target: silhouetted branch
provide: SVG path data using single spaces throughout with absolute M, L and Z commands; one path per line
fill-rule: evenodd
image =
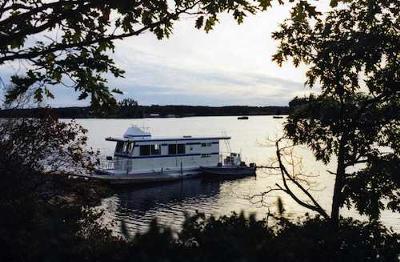
M 281 189 L 277 188 L 268 187 L 268 190 L 265 191 L 257 194 L 255 194 L 247 198 L 250 202 L 250 203 L 254 204 L 258 204 L 265 205 L 266 202 L 265 199 L 271 192 L 277 191 L 281 191 Z
M 308 191 L 308 190 L 301 185 L 298 180 L 291 175 L 287 170 L 282 160 L 281 151 L 282 150 L 279 146 L 279 142 L 283 139 L 281 138 L 276 141 L 276 154 L 278 162 L 280 167 L 281 175 L 283 182 L 283 187 L 278 184 L 276 184 L 278 188 L 289 195 L 300 205 L 309 209 L 317 212 L 327 219 L 329 216 L 323 208 L 319 204 L 315 199 Z M 311 205 L 299 199 L 293 191 L 289 187 L 287 179 L 295 185 L 299 189 L 312 201 L 313 205 Z

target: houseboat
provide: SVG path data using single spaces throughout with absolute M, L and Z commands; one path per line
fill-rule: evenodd
M 217 167 L 220 162 L 220 141 L 227 140 L 231 138 L 226 136 L 206 137 L 194 137 L 190 136 L 174 137 L 153 137 L 151 133 L 134 126 L 128 128 L 122 138 L 109 137 L 105 140 L 116 143 L 113 157 L 107 157 L 107 161 L 102 161 L 92 178 L 106 181 L 112 184 L 125 184 L 155 182 L 178 180 L 189 177 L 200 175 L 202 172 L 201 168 L 208 167 Z

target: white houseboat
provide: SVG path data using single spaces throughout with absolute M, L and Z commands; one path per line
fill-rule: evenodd
M 98 179 L 104 180 L 110 183 L 115 184 L 140 183 L 176 180 L 201 174 L 204 167 L 217 167 L 220 162 L 220 140 L 230 140 L 230 137 L 225 136 L 215 137 L 195 137 L 189 136 L 161 138 L 163 137 L 154 137 L 149 133 L 135 126 L 128 128 L 122 138 L 116 138 L 110 137 L 105 139 L 108 141 L 116 142 L 114 157 L 108 157 L 107 161 L 103 162 L 92 177 Z

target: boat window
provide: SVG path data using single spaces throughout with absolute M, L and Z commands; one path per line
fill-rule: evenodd
M 168 147 L 168 154 L 171 155 L 175 155 L 177 152 L 177 148 L 176 144 L 169 144 Z
M 185 144 L 171 144 L 169 145 L 168 146 L 168 154 L 172 155 L 179 154 L 185 154 Z
M 128 154 L 130 154 L 132 152 L 133 148 L 133 144 L 132 142 L 128 142 L 124 144 L 127 145 L 123 148 L 125 149 L 124 152 Z
M 141 145 L 140 148 L 140 156 L 156 155 L 160 155 L 161 153 L 161 146 L 157 144 L 152 144 L 154 145 Z
M 146 156 L 151 154 L 151 146 L 149 145 L 141 145 L 140 148 L 140 155 L 142 156 Z
M 177 153 L 180 154 L 185 154 L 185 144 L 178 144 L 177 147 Z
M 204 147 L 209 147 L 213 144 L 211 143 L 202 143 L 201 146 Z
M 151 148 L 150 152 L 151 150 L 151 155 L 160 155 L 161 153 L 161 149 L 160 145 L 156 144 L 152 145 L 151 144 Z
M 118 141 L 116 145 L 116 147 L 115 152 L 119 153 L 123 152 L 123 148 L 124 144 L 122 141 Z

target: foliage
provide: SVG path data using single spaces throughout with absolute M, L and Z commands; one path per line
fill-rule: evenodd
M 387 98 L 399 91 L 399 78 L 398 71 L 400 66 L 398 61 L 399 51 L 399 31 L 397 27 L 400 18 L 396 15 L 400 12 L 400 3 L 387 0 L 373 1 L 364 0 L 360 1 L 349 1 L 340 8 L 335 8 L 324 16 L 316 11 L 304 10 L 303 20 L 298 18 L 298 8 L 294 8 L 289 19 L 282 24 L 279 31 L 274 33 L 272 37 L 280 42 L 279 48 L 273 59 L 280 64 L 291 57 L 296 67 L 301 62 L 311 65 L 307 73 L 307 83 L 311 88 L 319 81 L 324 95 L 329 94 L 338 97 L 344 94 L 352 95 L 364 83 L 370 93 L 376 95 L 384 93 Z
M 356 174 L 347 179 L 347 186 L 343 191 L 346 206 L 350 206 L 354 204 L 357 210 L 361 213 L 369 216 L 374 219 L 379 219 L 380 210 L 387 209 L 396 212 L 400 212 L 400 178 L 399 174 L 400 166 L 400 157 L 394 154 L 387 154 L 387 155 L 370 159 L 366 167 L 356 172 Z
M 109 245 L 119 242 L 118 238 L 113 237 L 110 231 L 99 224 L 98 220 L 103 214 L 87 207 L 89 206 L 98 205 L 99 197 L 95 191 L 89 191 L 86 184 L 79 184 L 64 177 L 53 176 L 45 177 L 41 174 L 33 171 L 20 163 L 14 163 L 19 165 L 12 169 L 12 165 L 8 165 L 6 169 L 1 168 L 1 183 L 2 197 L 0 201 L 0 243 L 2 247 L 0 258 L 3 261 L 61 261 L 84 260 L 88 256 L 94 257 L 109 249 Z
M 130 98 L 126 98 L 118 102 L 118 108 L 116 113 L 114 114 L 124 118 L 128 117 L 143 116 L 143 112 L 141 112 L 138 102 L 135 100 Z
M 243 213 L 239 214 L 233 213 L 229 216 L 222 216 L 218 218 L 213 216 L 207 217 L 203 213 L 198 213 L 193 216 L 188 216 L 184 222 L 182 230 L 177 233 L 176 238 L 168 228 L 163 228 L 153 221 L 148 231 L 143 234 L 136 235 L 131 241 L 131 245 L 128 255 L 138 261 L 322 261 L 397 261 L 399 254 L 399 235 L 388 230 L 378 223 L 364 223 L 348 219 L 339 221 L 341 225 L 339 231 L 325 220 L 318 218 L 307 218 L 302 222 L 291 222 L 281 217 L 273 224 L 267 220 L 256 220 L 253 215 L 246 217 Z M 157 246 L 157 252 L 153 251 Z
M 400 109 L 400 36 L 399 24 L 400 2 L 385 0 L 375 1 L 361 0 L 359 1 L 344 1 L 339 5 L 334 4 L 332 9 L 326 14 L 322 14 L 303 1 L 293 8 L 290 19 L 285 20 L 278 31 L 272 35 L 280 44 L 274 60 L 280 64 L 291 59 L 296 67 L 301 63 L 308 65 L 306 84 L 310 87 L 316 86 L 321 89 L 320 95 L 294 99 L 291 103 L 289 117 L 285 128 L 286 136 L 296 144 L 305 144 L 312 150 L 317 160 L 327 163 L 333 160 L 337 163 L 336 171 L 331 171 L 335 176 L 335 184 L 331 214 L 332 220 L 337 223 L 339 216 L 339 209 L 345 205 L 349 208 L 354 206 L 360 213 L 368 215 L 372 219 L 379 219 L 380 211 L 386 207 L 394 211 L 399 211 L 399 177 L 396 171 L 400 154 L 399 147 L 400 117 L 398 113 Z
M 0 161 L 2 165 L 15 162 L 27 166 L 35 171 L 48 174 L 53 173 L 75 174 L 76 175 L 84 173 L 88 170 L 93 168 L 96 163 L 96 159 L 97 153 L 87 149 L 87 137 L 84 135 L 87 131 L 73 121 L 69 122 L 61 122 L 47 109 L 43 109 L 37 116 L 38 118 L 3 119 L 0 124 L 0 150 L 1 152 Z
M 388 209 L 396 212 L 400 212 L 400 178 L 398 174 L 400 159 L 398 143 L 400 139 L 398 135 L 400 120 L 398 112 L 400 105 L 385 101 L 371 104 L 365 113 L 359 116 L 359 109 L 369 98 L 364 95 L 357 94 L 350 100 L 345 100 L 344 109 L 345 131 L 340 124 L 341 118 L 339 110 L 340 106 L 339 102 L 331 98 L 319 97 L 311 97 L 303 99 L 294 99 L 291 106 L 292 110 L 285 128 L 287 136 L 291 138 L 295 144 L 306 144 L 313 151 L 316 158 L 327 164 L 331 159 L 332 155 L 338 155 L 340 140 L 344 133 L 346 137 L 346 145 L 340 150 L 344 151 L 343 164 L 346 169 L 345 179 L 342 188 L 341 204 L 349 208 L 354 207 L 359 213 L 367 215 L 372 219 L 378 219 L 382 209 Z
M 86 256 L 94 256 L 109 249 L 106 245 L 118 243 L 119 239 L 112 236 L 110 231 L 99 224 L 98 220 L 103 214 L 90 208 L 99 204 L 100 197 L 108 194 L 108 190 L 99 185 L 90 186 L 77 180 L 68 179 L 68 172 L 76 174 L 85 172 L 93 166 L 93 152 L 85 152 L 86 140 L 83 129 L 75 123 L 60 122 L 47 112 L 43 112 L 42 118 L 33 119 L 19 119 L 1 120 L 0 125 L 0 214 L 0 244 L 2 248 L 0 260 L 5 261 L 55 261 L 70 261 L 75 259 L 84 260 Z
M 268 8 L 271 4 L 271 0 L 254 0 L 250 1 L 242 0 L 225 1 L 205 0 L 177 0 L 173 1 L 159 0 L 134 1 L 124 0 L 107 1 L 103 0 L 68 1 L 58 0 L 49 2 L 42 0 L 33 1 L 27 0 L 3 0 L 0 5 L 0 65 L 10 61 L 17 62 L 24 62 L 28 65 L 25 74 L 17 74 L 11 77 L 14 88 L 7 93 L 7 100 L 11 101 L 28 91 L 32 92 L 36 101 L 41 101 L 46 97 L 54 97 L 51 91 L 52 86 L 62 84 L 71 88 L 80 93 L 79 99 L 84 99 L 90 96 L 92 104 L 96 108 L 113 106 L 117 104 L 111 93 L 122 93 L 116 88 L 109 88 L 104 73 L 118 77 L 123 76 L 124 71 L 117 67 L 110 54 L 115 48 L 114 41 L 139 35 L 145 32 L 152 32 L 159 39 L 170 36 L 174 23 L 182 16 L 192 16 L 196 17 L 195 27 L 207 31 L 211 31 L 218 21 L 218 14 L 225 12 L 231 13 L 237 22 L 241 23 L 246 15 Z
M 395 155 L 400 152 L 397 143 L 399 139 L 396 139 L 400 118 L 396 111 L 400 106 L 400 100 L 396 101 L 389 101 L 383 100 L 379 102 L 372 103 L 368 106 L 368 110 L 361 112 L 361 107 L 370 101 L 371 98 L 361 93 L 356 93 L 350 97 L 344 97 L 342 103 L 332 97 L 320 96 L 319 97 L 311 96 L 307 98 L 297 98 L 292 101 L 290 105 L 290 116 L 285 127 L 286 134 L 296 143 L 306 144 L 314 153 L 317 159 L 327 163 L 331 160 L 332 155 L 337 155 L 339 143 L 342 134 L 347 131 L 346 159 L 349 166 L 355 164 L 362 158 L 372 158 L 380 154 L 381 149 L 378 145 L 392 148 Z M 339 110 L 343 107 L 342 112 Z
M 238 261 L 242 260 L 247 261 L 256 261 L 268 258 L 269 246 L 273 245 L 274 235 L 272 229 L 268 227 L 265 220 L 256 220 L 255 216 L 251 214 L 248 218 L 242 213 L 238 214 L 234 213 L 230 216 L 224 216 L 217 218 L 213 216 L 207 217 L 203 214 L 199 213 L 191 217 L 187 217 L 182 230 L 179 234 L 179 240 L 181 244 L 191 251 L 195 253 L 194 257 L 200 258 L 193 261 Z

